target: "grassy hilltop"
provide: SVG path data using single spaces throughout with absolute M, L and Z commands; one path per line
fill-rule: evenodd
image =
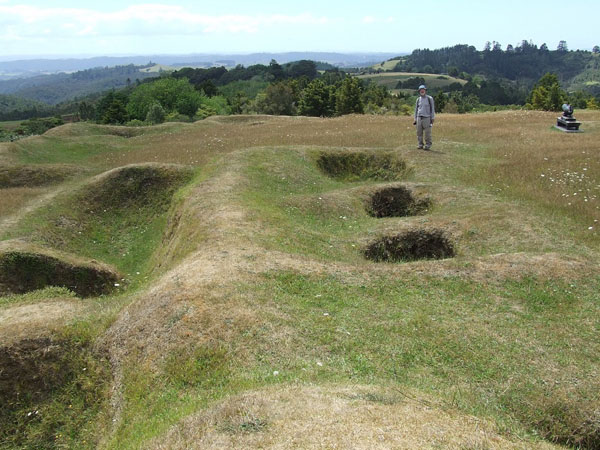
M 553 129 L 556 113 L 512 111 L 470 115 L 439 114 L 434 129 L 434 152 L 418 151 L 411 117 L 353 115 L 327 119 L 302 117 L 244 116 L 212 117 L 203 121 L 134 128 L 77 123 L 54 128 L 43 135 L 0 144 L 0 391 L 0 448 L 528 448 L 598 448 L 600 444 L 600 310 L 598 265 L 600 261 L 600 112 L 575 112 L 586 133 L 568 135 Z

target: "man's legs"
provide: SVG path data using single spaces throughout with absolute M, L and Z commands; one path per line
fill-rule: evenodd
M 419 117 L 417 120 L 417 130 L 418 144 L 419 148 L 423 148 L 423 133 L 425 136 L 425 148 L 428 149 L 432 146 L 431 119 L 428 117 Z
M 425 149 L 429 150 L 431 148 L 432 142 L 432 134 L 431 119 L 429 118 L 424 118 L 423 121 L 423 125 L 425 137 Z
M 422 118 L 420 117 L 418 118 L 417 119 L 417 123 L 416 127 L 417 131 L 418 147 L 419 149 L 423 148 L 423 137 Z

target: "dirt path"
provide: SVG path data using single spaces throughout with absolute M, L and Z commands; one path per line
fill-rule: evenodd
M 51 188 L 50 191 L 33 199 L 26 204 L 15 214 L 0 219 L 0 235 L 17 225 L 20 220 L 26 215 L 47 204 L 68 188 L 62 186 Z

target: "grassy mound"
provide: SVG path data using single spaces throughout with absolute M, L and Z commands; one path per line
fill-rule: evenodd
M 99 125 L 87 123 L 72 123 L 49 129 L 43 136 L 50 137 L 80 137 L 89 136 L 90 134 L 113 135 L 121 137 L 130 138 L 144 134 L 144 129 L 139 127 L 132 127 L 105 125 Z
M 182 166 L 172 165 L 144 164 L 142 165 L 130 165 L 112 170 L 97 177 L 77 195 L 77 199 L 90 211 L 98 210 L 106 208 L 117 209 L 142 208 L 149 206 L 164 206 L 169 203 L 176 189 L 191 179 L 192 171 Z
M 411 230 L 395 236 L 386 236 L 368 245 L 364 252 L 365 257 L 370 260 L 378 262 L 385 261 L 393 262 L 400 261 L 409 261 L 425 259 L 441 259 L 453 257 L 455 254 L 454 246 L 446 236 L 443 230 L 436 229 L 432 230 Z
M 165 436 L 150 443 L 150 448 L 191 449 L 243 448 L 248 449 L 305 448 L 394 448 L 506 449 L 523 448 L 518 441 L 502 435 L 492 424 L 442 406 L 419 394 L 364 386 L 324 387 L 283 386 L 282 387 L 249 392 L 228 399 L 206 411 L 186 418 L 170 430 Z M 544 443 L 528 443 L 531 449 L 549 449 L 553 447 Z
M 275 116 L 267 115 L 232 115 L 230 116 L 211 116 L 204 120 L 207 122 L 212 122 L 224 124 L 238 124 L 255 125 L 264 123 L 268 121 L 282 119 Z
M 402 186 L 384 188 L 377 191 L 372 195 L 367 206 L 367 211 L 371 216 L 380 218 L 385 217 L 400 217 L 417 215 L 426 211 L 431 206 L 431 200 L 428 198 L 416 198 L 410 189 Z
M 151 265 L 150 258 L 160 242 L 167 223 L 167 215 L 176 191 L 193 177 L 192 170 L 182 166 L 162 164 L 141 164 L 114 169 L 97 176 L 81 187 L 56 199 L 53 204 L 35 211 L 7 234 L 6 238 L 24 238 L 46 248 L 57 248 L 75 255 L 108 263 L 117 268 L 129 281 L 133 278 L 142 279 Z M 35 264 L 53 265 L 52 261 L 38 259 Z M 29 257 L 29 263 L 35 263 Z
M 10 166 L 0 167 L 0 188 L 31 187 L 44 186 L 59 183 L 72 176 L 80 170 L 72 166 L 61 165 L 28 166 L 22 165 L 17 166 Z
M 44 288 L 49 286 L 64 287 L 83 297 L 95 296 L 107 294 L 113 290 L 116 282 L 120 279 L 118 273 L 114 270 L 93 262 L 84 263 L 73 260 L 67 260 L 47 254 L 37 252 L 7 251 L 0 253 L 0 294 L 11 293 L 20 294 Z
M 92 352 L 86 344 L 77 343 L 69 339 L 59 339 L 43 338 L 24 340 L 9 346 L 0 346 L 0 396 L 2 403 L 0 410 L 0 447 L 8 448 L 91 448 L 93 444 L 79 438 L 81 432 L 89 437 L 95 431 L 92 423 L 107 398 L 106 381 L 111 378 L 106 364 L 101 356 Z
M 350 181 L 367 180 L 387 180 L 389 181 L 403 179 L 410 171 L 405 161 L 393 152 L 379 152 L 357 151 L 343 150 L 345 151 L 324 152 L 320 153 L 317 159 L 317 165 L 324 173 L 333 178 Z

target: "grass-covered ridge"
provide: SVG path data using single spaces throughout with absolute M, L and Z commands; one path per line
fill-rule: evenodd
M 178 128 L 158 127 L 134 137 L 96 136 L 113 143 L 98 153 L 81 154 L 80 164 L 96 173 L 113 168 L 93 179 L 67 181 L 58 187 L 74 187 L 26 214 L 2 238 L 20 238 L 114 264 L 123 273 L 134 274 L 141 260 L 161 269 L 138 278 L 136 291 L 98 299 L 50 298 L 61 294 L 48 290 L 0 301 L 1 331 L 22 324 L 23 311 L 56 309 L 79 301 L 75 324 L 66 325 L 68 341 L 91 343 L 110 358 L 112 397 L 85 428 L 72 425 L 73 435 L 100 448 L 213 448 L 226 443 L 236 447 L 317 446 L 303 430 L 310 428 L 321 441 L 340 446 L 353 436 L 352 445 L 368 447 L 378 438 L 383 446 L 477 448 L 596 448 L 598 441 L 598 287 L 597 206 L 593 194 L 598 166 L 589 155 L 598 149 L 597 113 L 582 114 L 587 132 L 576 136 L 557 134 L 549 128 L 556 118 L 546 113 L 497 113 L 466 116 L 441 114 L 434 135 L 434 152 L 417 151 L 410 119 L 353 116 L 334 119 L 241 117 L 237 120 L 211 120 Z M 364 257 L 364 249 L 379 238 L 409 234 L 417 230 L 439 230 L 454 246 L 454 258 L 375 263 Z M 388 154 L 404 164 L 398 178 L 365 176 L 363 168 L 351 176 L 330 177 L 317 162 L 322 154 L 350 155 L 350 166 L 365 154 L 385 168 Z M 545 169 L 576 166 L 591 194 L 577 203 L 543 187 Z M 417 214 L 380 217 L 370 211 L 374 195 L 398 190 Z M 38 164 L 54 164 L 61 155 L 35 154 L 41 143 L 25 139 L 10 153 L 12 159 L 35 158 Z M 93 137 L 76 124 L 66 136 L 43 137 L 59 151 Z M 152 211 L 164 214 L 148 254 L 139 229 L 154 217 Z M 109 249 L 114 244 L 135 249 L 135 260 Z M 57 394 L 55 415 L 67 418 Z M 403 441 L 402 430 L 413 430 L 412 440 Z M 101 234 L 116 239 L 93 244 Z M 345 411 L 342 429 L 336 412 Z M 120 168 L 124 159 L 135 166 Z
M 39 246 L 57 249 L 112 265 L 120 271 L 127 282 L 138 283 L 141 277 L 147 276 L 153 265 L 151 257 L 160 243 L 168 221 L 168 215 L 175 192 L 193 178 L 193 171 L 183 166 L 151 164 L 130 165 L 102 173 L 69 192 L 65 192 L 49 204 L 40 208 L 23 218 L 19 225 L 6 233 L 5 238 L 25 239 Z

